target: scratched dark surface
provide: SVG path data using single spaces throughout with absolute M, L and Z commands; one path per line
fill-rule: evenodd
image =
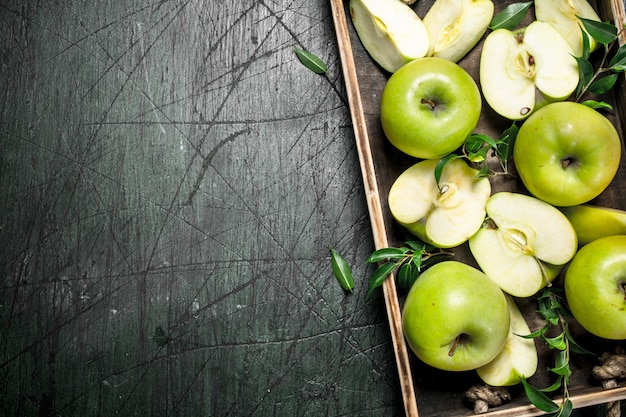
M 322 0 L 154 1 L 146 0 L 60 1 L 4 0 L 0 2 L 0 334 L 0 416 L 357 416 L 402 415 L 402 406 L 382 297 L 367 296 L 364 278 L 371 270 L 364 262 L 373 245 L 329 5 Z M 358 288 L 346 295 L 332 275 L 328 248 L 332 244 L 353 266 Z M 310 50 L 328 62 L 328 74 L 320 77 L 302 66 L 293 52 L 294 45 Z

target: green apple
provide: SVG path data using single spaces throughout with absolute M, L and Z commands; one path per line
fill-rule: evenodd
M 470 75 L 459 65 L 443 58 L 426 57 L 411 61 L 390 76 L 383 90 L 380 108 L 380 118 L 383 130 L 390 143 L 403 152 L 416 158 L 429 159 L 439 158 L 459 148 L 476 127 L 481 113 L 482 98 L 476 83 Z
M 426 56 L 430 43 L 428 33 L 422 19 L 406 4 L 398 0 L 350 0 L 349 5 L 351 20 L 362 44 L 371 57 L 384 69 L 389 72 L 394 72 L 406 63 L 414 59 Z
M 575 56 L 581 57 L 583 52 L 582 35 L 583 30 L 587 33 L 590 44 L 590 50 L 593 51 L 597 46 L 595 39 L 588 34 L 579 18 L 580 17 L 591 20 L 600 21 L 600 18 L 594 9 L 587 0 L 535 0 L 534 3 L 536 19 L 551 23 L 565 38 L 571 46 Z
M 478 232 L 469 239 L 469 248 L 477 263 L 484 273 L 497 284 L 504 292 L 517 297 L 528 297 L 533 295 L 556 277 L 566 263 L 570 261 L 578 248 L 576 235 L 573 227 L 563 213 L 553 206 L 531 196 L 512 192 L 504 191 L 493 194 L 486 203 L 487 220 Z
M 477 177 L 479 171 L 471 167 L 461 159 L 454 159 L 443 168 L 438 187 L 434 173 L 438 160 L 422 160 L 402 172 L 391 186 L 388 197 L 389 209 L 394 219 L 423 241 L 438 247 L 448 248 L 457 246 L 467 241 L 481 226 L 486 214 L 485 205 L 491 193 L 491 187 L 488 177 Z
M 504 293 L 478 269 L 457 261 L 444 261 L 430 267 L 421 274 L 408 293 L 402 311 L 402 329 L 409 346 L 419 359 L 428 365 L 445 371 L 464 371 L 476 369 L 492 361 L 502 349 L 508 337 L 510 325 L 510 315 Z
M 430 46 L 428 55 L 447 59 L 456 62 L 465 56 L 480 40 L 486 31 L 494 14 L 494 3 L 490 0 L 436 0 L 423 18 L 423 22 L 429 32 Z
M 522 378 L 528 378 L 535 374 L 538 366 L 538 354 L 534 339 L 522 337 L 531 333 L 530 329 L 525 319 L 515 301 L 510 295 L 506 296 L 510 314 L 510 329 L 509 334 L 504 346 L 498 355 L 492 361 L 476 370 L 479 377 L 487 384 L 493 386 L 511 386 L 520 383 Z
M 575 206 L 563 207 L 560 209 L 566 216 L 574 228 L 577 234 L 579 246 L 582 246 L 592 241 L 602 237 L 616 235 L 626 235 L 626 211 L 618 209 L 587 204 L 583 204 Z
M 580 78 L 578 66 L 571 47 L 563 36 L 548 22 L 534 21 L 525 27 L 514 31 L 502 28 L 494 30 L 486 37 L 481 54 L 479 78 L 485 100 L 495 112 L 510 120 L 521 120 L 527 118 L 537 108 L 547 102 L 566 100 L 575 91 Z
M 565 276 L 564 287 L 567 302 L 574 317 L 582 327 L 592 334 L 605 339 L 620 340 L 626 340 L 626 236 L 619 235 L 604 237 L 591 242 L 580 249 L 568 267 Z
M 583 104 L 568 101 L 551 103 L 540 109 L 523 123 L 516 138 L 513 156 L 520 179 L 531 194 L 555 206 L 571 206 L 586 203 L 599 195 L 612 181 L 618 170 L 622 149 L 619 135 L 611 121 L 597 111 Z

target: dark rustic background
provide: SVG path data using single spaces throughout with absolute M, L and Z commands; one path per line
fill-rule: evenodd
M 0 416 L 400 416 L 403 411 L 384 308 L 380 295 L 367 296 L 366 279 L 373 269 L 363 262 L 374 248 L 329 5 L 323 0 L 203 0 L 70 1 L 0 0 L 0 396 Z M 357 289 L 350 295 L 342 290 L 331 274 L 328 246 L 336 248 L 353 266 Z M 328 74 L 319 76 L 304 68 L 293 53 L 294 45 L 312 51 L 328 64 Z

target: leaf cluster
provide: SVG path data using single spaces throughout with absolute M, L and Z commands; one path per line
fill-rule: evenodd
M 548 387 L 540 389 L 533 386 L 523 378 L 522 382 L 526 395 L 531 403 L 544 412 L 552 413 L 559 417 L 569 417 L 573 409 L 573 405 L 569 397 L 568 385 L 572 372 L 570 365 L 570 352 L 585 354 L 593 354 L 576 343 L 569 329 L 567 320 L 572 315 L 562 301 L 562 290 L 551 286 L 543 289 L 537 298 L 538 306 L 538 311 L 545 321 L 544 326 L 536 331 L 528 335 L 519 335 L 525 338 L 537 338 L 543 341 L 552 349 L 556 351 L 554 366 L 547 370 L 556 376 L 555 382 Z M 560 405 L 556 403 L 546 394 L 562 388 L 563 399 Z
M 424 269 L 442 260 L 446 257 L 452 256 L 451 252 L 427 244 L 418 240 L 405 241 L 405 246 L 384 248 L 374 251 L 365 262 L 380 264 L 370 278 L 369 283 L 369 292 L 381 286 L 387 277 L 393 272 L 397 270 L 396 276 L 399 287 L 405 290 L 410 288 Z

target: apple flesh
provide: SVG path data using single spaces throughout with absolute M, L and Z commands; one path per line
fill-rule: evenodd
M 430 46 L 428 55 L 442 58 L 457 62 L 467 54 L 479 41 L 485 33 L 494 14 L 494 6 L 492 0 L 436 0 L 423 18 L 423 22 L 429 32 Z
M 510 120 L 522 120 L 529 116 L 540 103 L 566 100 L 574 91 L 578 84 L 580 76 L 577 62 L 573 56 L 572 48 L 561 34 L 549 22 L 533 21 L 527 27 L 513 31 L 501 28 L 493 31 L 486 37 L 481 54 L 479 77 L 484 97 L 491 108 L 497 113 Z
M 618 170 L 621 157 L 622 147 L 619 135 L 611 121 L 597 111 L 580 103 L 568 101 L 551 103 L 540 109 L 525 121 L 519 131 L 514 144 L 513 160 L 521 181 L 531 194 L 555 206 L 572 206 L 586 203 L 601 194 L 612 181 Z
M 473 370 L 490 362 L 498 355 L 507 340 L 510 326 L 510 315 L 504 293 L 478 269 L 457 261 L 444 261 L 432 266 L 423 272 L 411 288 L 406 298 L 402 313 L 402 325 L 405 338 L 409 346 L 419 359 L 428 365 L 445 371 L 462 371 Z
M 502 191 L 491 196 L 486 204 L 487 220 L 477 233 L 469 239 L 469 248 L 481 270 L 505 292 L 516 297 L 528 297 L 533 295 L 555 278 L 567 262 L 571 260 L 577 249 L 577 239 L 574 229 L 564 214 L 554 207 L 536 198 L 524 194 Z
M 626 211 L 618 209 L 587 204 L 583 204 L 576 206 L 562 207 L 561 210 L 566 216 L 574 228 L 578 238 L 579 246 L 582 246 L 590 242 L 603 237 L 615 235 L 626 235 Z
M 438 247 L 448 248 L 457 246 L 467 241 L 481 226 L 486 214 L 485 205 L 491 193 L 491 185 L 487 177 L 477 178 L 479 172 L 460 159 L 455 159 L 444 167 L 438 187 L 434 173 L 438 160 L 423 160 L 404 171 L 391 186 L 388 197 L 389 209 L 394 219 L 400 224 L 423 241 Z
M 512 297 L 507 295 L 506 297 L 510 315 L 510 331 L 504 346 L 498 355 L 492 361 L 476 370 L 479 377 L 487 384 L 493 386 L 511 386 L 520 383 L 522 378 L 529 378 L 536 372 L 538 365 L 538 354 L 534 340 L 530 338 L 521 337 L 531 333 L 530 329 L 520 310 Z
M 406 63 L 414 59 L 426 56 L 430 44 L 428 32 L 421 18 L 406 4 L 398 0 L 350 0 L 349 5 L 351 20 L 362 44 L 371 57 L 385 70 L 393 73 Z
M 618 235 L 604 237 L 591 242 L 580 249 L 568 267 L 565 276 L 564 286 L 566 298 L 570 309 L 574 317 L 582 327 L 592 334 L 602 338 L 614 340 L 626 340 L 626 236 Z
M 401 151 L 411 156 L 422 159 L 437 159 L 459 148 L 476 127 L 481 113 L 482 99 L 477 84 L 469 74 L 459 65 L 443 58 L 426 57 L 411 61 L 390 76 L 382 92 L 380 108 L 380 119 L 383 130 L 390 143 Z
M 589 41 L 590 51 L 593 51 L 597 46 L 595 39 L 588 34 L 579 18 L 580 17 L 590 20 L 600 21 L 601 19 L 587 0 L 535 0 L 534 3 L 536 19 L 542 21 L 549 22 L 561 33 L 571 46 L 574 54 L 578 57 L 582 57 L 583 49 L 582 32 L 586 31 Z

